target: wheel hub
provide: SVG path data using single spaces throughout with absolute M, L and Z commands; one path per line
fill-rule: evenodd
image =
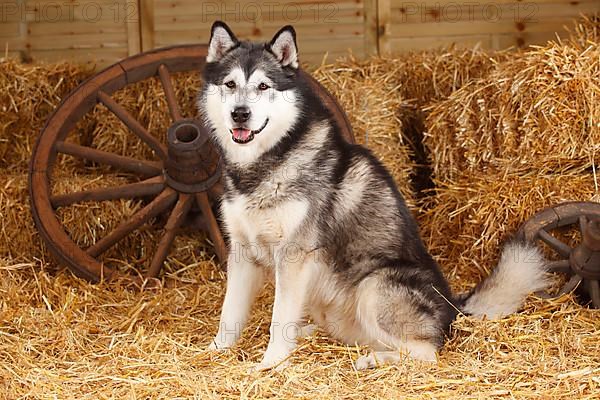
M 221 161 L 219 155 L 209 143 L 209 136 L 205 128 L 197 119 L 181 119 L 170 126 L 167 133 L 168 151 L 168 157 L 165 162 L 165 178 L 167 185 L 180 192 L 187 193 L 196 193 L 206 191 L 218 181 L 221 175 Z
M 571 267 L 576 274 L 588 280 L 600 280 L 600 227 L 598 220 L 588 220 L 582 224 L 582 243 L 571 252 L 569 259 Z

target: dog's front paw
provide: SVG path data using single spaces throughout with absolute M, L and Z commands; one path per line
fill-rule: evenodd
M 290 363 L 289 357 L 291 353 L 287 351 L 274 351 L 274 349 L 270 349 L 268 348 L 261 362 L 252 367 L 251 370 L 254 372 L 266 371 L 267 370 L 283 371 Z

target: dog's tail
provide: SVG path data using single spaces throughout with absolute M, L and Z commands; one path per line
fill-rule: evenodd
M 522 306 L 525 299 L 530 293 L 545 289 L 552 283 L 547 273 L 547 264 L 539 249 L 530 244 L 522 242 L 510 242 L 504 247 L 498 264 L 491 274 L 476 286 L 472 291 L 462 298 L 462 311 L 467 314 L 479 317 L 487 316 L 488 319 L 496 319 L 514 313 Z

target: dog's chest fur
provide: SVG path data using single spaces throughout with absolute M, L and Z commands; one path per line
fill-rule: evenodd
M 314 244 L 315 238 L 310 236 L 310 207 L 323 191 L 319 174 L 331 167 L 327 162 L 320 162 L 321 168 L 316 170 L 314 165 L 322 149 L 322 144 L 326 137 L 329 127 L 323 124 L 316 124 L 309 129 L 304 141 L 296 145 L 293 152 L 283 159 L 274 159 L 264 158 L 253 165 L 229 167 L 226 173 L 226 195 L 221 207 L 232 247 L 239 247 L 248 254 L 259 253 L 255 260 L 272 266 L 278 253 L 287 251 L 306 250 Z
M 222 202 L 222 211 L 230 237 L 232 248 L 239 249 L 244 252 L 243 256 L 254 258 L 262 264 L 270 266 L 274 264 L 277 252 L 284 251 L 286 246 L 296 245 L 295 237 L 305 221 L 308 210 L 308 201 L 284 195 L 288 185 L 284 182 L 267 181 L 262 183 L 248 194 L 236 193 Z

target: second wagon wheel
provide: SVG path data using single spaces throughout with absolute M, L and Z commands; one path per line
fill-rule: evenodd
M 559 295 L 571 292 L 576 289 L 588 299 L 594 308 L 600 308 L 600 204 L 592 202 L 566 202 L 540 211 L 527 221 L 520 229 L 518 234 L 520 238 L 530 242 L 538 242 L 543 243 L 549 247 L 558 259 L 550 262 L 548 270 L 555 272 L 566 273 L 569 279 L 559 291 Z M 578 232 L 573 245 L 569 245 L 553 232 L 576 228 Z
M 171 77 L 175 73 L 192 72 L 198 77 L 207 53 L 207 45 L 189 45 L 160 49 L 128 58 L 109 67 L 84 82 L 66 98 L 49 118 L 37 142 L 31 159 L 29 180 L 32 211 L 37 228 L 51 253 L 79 276 L 94 281 L 113 278 L 121 274 L 116 265 L 132 260 L 115 260 L 119 253 L 107 256 L 110 251 L 135 233 L 142 235 L 151 231 L 156 239 L 144 262 L 145 272 L 138 272 L 147 277 L 156 277 L 170 252 L 172 245 L 182 226 L 207 230 L 219 259 L 223 264 L 226 259 L 226 247 L 212 209 L 222 193 L 220 157 L 211 144 L 205 129 L 193 115 L 185 118 L 180 107 L 181 103 L 193 104 L 194 98 L 178 99 Z M 159 97 L 167 101 L 165 113 L 171 120 L 163 129 L 157 130 L 152 120 L 142 123 L 115 96 L 132 85 L 139 85 L 151 80 L 158 81 L 163 88 Z M 101 130 L 103 121 L 94 121 L 95 128 L 83 123 L 99 107 L 122 122 L 128 139 L 123 139 L 118 150 L 104 145 L 113 132 Z M 308 80 L 335 118 L 346 139 L 354 142 L 349 122 L 334 97 L 308 75 Z M 85 240 L 76 241 L 70 225 L 84 224 Z M 125 202 L 97 215 L 93 211 L 112 200 Z M 111 176 L 111 185 L 97 185 L 103 175 Z M 86 183 L 73 189 L 73 183 L 88 177 Z M 106 228 L 101 234 L 85 224 Z M 133 155 L 130 148 L 146 147 Z M 147 98 L 144 104 L 152 104 L 157 99 Z M 67 189 L 56 187 L 59 180 Z M 104 221 L 107 215 L 112 215 L 112 221 Z M 120 213 L 124 207 L 131 213 Z M 200 88 L 194 85 L 193 92 Z M 75 208 L 77 212 L 68 213 Z

